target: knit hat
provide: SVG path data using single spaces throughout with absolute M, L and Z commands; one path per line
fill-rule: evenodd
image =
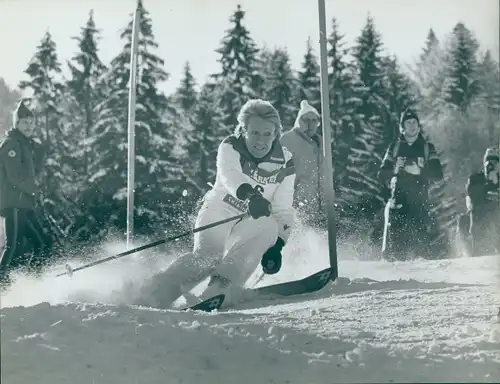
M 500 161 L 499 151 L 498 149 L 494 147 L 491 147 L 486 150 L 483 161 L 485 163 L 489 161 Z
M 404 126 L 404 124 L 407 120 L 414 119 L 416 120 L 419 126 L 420 126 L 420 123 L 419 118 L 416 112 L 410 108 L 408 108 L 401 114 L 400 121 L 400 129 L 402 130 Z
M 15 110 L 14 111 L 13 115 L 14 122 L 16 122 L 24 118 L 34 118 L 34 114 L 33 113 L 25 104 L 26 99 L 22 99 L 17 105 Z
M 299 121 L 305 114 L 310 113 L 312 112 L 316 117 L 320 118 L 321 116 L 317 110 L 317 109 L 310 105 L 307 100 L 302 100 L 300 104 L 300 109 L 297 115 L 294 126 L 296 127 L 299 126 Z

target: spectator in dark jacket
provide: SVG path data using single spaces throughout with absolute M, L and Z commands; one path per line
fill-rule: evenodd
M 34 123 L 34 115 L 22 100 L 13 113 L 13 127 L 8 131 L 0 145 L 0 215 L 3 219 L 5 242 L 0 262 L 0 279 L 8 279 L 8 271 L 14 264 L 24 264 L 24 240 L 27 239 L 33 246 L 34 252 L 32 261 L 33 265 L 41 263 L 43 259 L 43 253 L 50 243 L 34 210 L 36 198 L 39 191 L 35 176 L 41 171 L 43 152 L 43 146 L 27 136 L 32 130 Z
M 427 257 L 429 252 L 428 248 L 429 240 L 428 236 L 430 224 L 428 191 L 431 182 L 443 180 L 443 170 L 434 146 L 422 136 L 420 122 L 417 114 L 412 109 L 407 109 L 402 113 L 400 121 L 400 136 L 397 141 L 389 145 L 380 168 L 379 175 L 381 182 L 391 190 L 391 196 L 385 209 L 385 222 L 383 248 L 384 256 L 390 259 L 397 257 L 407 258 L 408 253 L 414 252 L 418 256 Z

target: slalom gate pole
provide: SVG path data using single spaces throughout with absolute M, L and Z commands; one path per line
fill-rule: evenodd
M 132 29 L 131 51 L 130 64 L 129 97 L 128 102 L 128 130 L 127 177 L 127 229 L 126 234 L 127 248 L 128 250 L 132 240 L 134 228 L 134 201 L 135 179 L 135 162 L 136 158 L 135 143 L 135 138 L 136 134 L 135 129 L 136 96 L 138 48 L 140 24 L 140 20 L 141 16 L 139 7 L 137 7 L 134 14 Z
M 318 0 L 319 30 L 320 60 L 320 71 L 321 105 L 322 128 L 323 140 L 323 152 L 324 160 L 323 169 L 324 181 L 323 186 L 324 190 L 328 223 L 328 238 L 330 266 L 334 271 L 332 275 L 332 281 L 336 280 L 338 276 L 338 267 L 337 244 L 335 202 L 335 192 L 333 176 L 332 144 L 331 135 L 330 112 L 330 106 L 328 76 L 327 47 L 326 19 L 325 0 Z
M 136 248 L 130 249 L 119 254 L 95 261 L 79 267 L 73 269 L 66 263 L 66 272 L 55 275 L 58 277 L 65 275 L 71 275 L 75 272 L 82 270 L 101 264 L 127 256 L 141 251 L 147 249 L 188 236 L 195 233 L 221 225 L 226 223 L 244 218 L 248 214 L 245 213 L 222 220 L 200 227 L 194 229 L 172 237 L 155 241 Z

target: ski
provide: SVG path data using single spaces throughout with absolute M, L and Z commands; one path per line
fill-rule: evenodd
M 192 310 L 196 311 L 211 312 L 215 310 L 219 310 L 224 302 L 225 296 L 224 294 L 220 294 L 212 297 L 197 304 L 183 309 L 183 311 Z
M 253 289 L 249 289 L 250 292 L 258 295 L 272 295 L 287 296 L 310 293 L 315 292 L 320 290 L 331 280 L 334 270 L 330 267 L 303 278 L 303 279 L 280 283 Z
M 301 279 L 282 283 L 275 284 L 263 287 L 251 289 L 252 288 L 246 289 L 241 302 L 256 300 L 260 297 L 268 295 L 275 296 L 288 296 L 312 293 L 321 290 L 331 279 L 334 271 L 333 268 L 327 268 Z M 219 294 L 195 305 L 183 309 L 184 311 L 191 310 L 210 312 L 221 309 L 225 298 L 225 294 Z M 233 305 L 229 305 L 229 307 L 233 307 Z

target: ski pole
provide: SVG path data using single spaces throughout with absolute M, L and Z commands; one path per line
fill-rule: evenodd
M 158 240 L 154 242 L 143 245 L 123 252 L 116 255 L 92 262 L 82 266 L 73 269 L 66 263 L 66 272 L 55 275 L 58 277 L 65 275 L 71 275 L 75 272 L 97 265 L 113 260 L 127 256 L 131 254 L 139 252 L 143 250 L 151 248 L 192 234 L 224 224 L 229 222 L 241 219 L 248 214 L 244 213 L 209 224 L 183 233 L 169 238 Z

